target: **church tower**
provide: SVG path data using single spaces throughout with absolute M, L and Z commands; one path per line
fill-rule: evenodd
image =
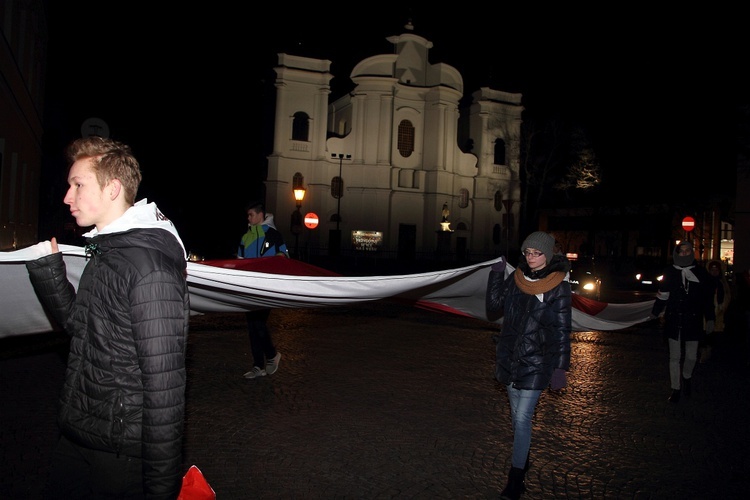
M 349 254 L 356 251 L 376 252 L 383 257 L 409 259 L 447 254 L 460 259 L 485 260 L 506 252 L 510 241 L 517 241 L 519 186 L 519 145 L 522 96 L 484 88 L 474 93 L 468 116 L 461 120 L 459 103 L 464 94 L 463 77 L 452 65 L 428 62 L 432 42 L 414 33 L 410 23 L 403 34 L 386 38 L 394 47 L 393 53 L 370 56 L 357 64 L 350 74 L 353 90 L 330 103 L 330 61 L 279 54 L 276 83 L 277 95 L 274 150 L 269 157 L 266 204 L 288 242 L 298 238 L 309 252 L 329 253 L 333 250 Z M 294 186 L 306 189 L 301 213 L 314 212 L 320 221 L 317 227 L 294 232 Z M 468 131 L 476 148 L 470 154 L 459 149 L 459 121 L 468 120 Z M 358 237 L 368 241 L 363 247 Z

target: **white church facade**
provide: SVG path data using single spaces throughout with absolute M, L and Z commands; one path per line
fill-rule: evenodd
M 265 183 L 266 204 L 291 249 L 298 245 L 306 251 L 334 255 L 363 251 L 404 259 L 429 258 L 437 254 L 454 255 L 461 259 L 484 260 L 508 251 L 518 239 L 518 215 L 520 206 L 519 147 L 522 110 L 521 95 L 485 88 L 473 92 L 470 106 L 462 117 L 458 106 L 464 94 L 462 75 L 451 65 L 429 62 L 430 41 L 413 33 L 408 26 L 403 34 L 386 38 L 394 45 L 394 53 L 371 56 L 358 63 L 349 75 L 355 87 L 347 94 L 330 103 L 330 61 L 279 53 L 276 71 L 276 103 L 273 150 L 268 157 L 268 171 Z M 314 213 L 319 221 L 314 229 L 303 226 L 299 215 Z M 306 191 L 298 212 L 293 194 L 295 187 Z M 472 144 L 471 152 L 463 152 L 459 144 Z

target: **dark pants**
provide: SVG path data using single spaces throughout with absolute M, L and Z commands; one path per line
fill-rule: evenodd
M 142 460 L 138 458 L 119 456 L 113 453 L 88 449 L 75 444 L 62 436 L 53 452 L 50 477 L 46 499 L 127 499 L 132 500 L 144 498 L 143 485 Z
M 272 340 L 270 332 L 267 326 L 267 321 L 270 315 L 271 309 L 262 309 L 251 311 L 246 313 L 250 343 L 254 366 L 264 369 L 266 360 L 275 357 L 277 352 Z

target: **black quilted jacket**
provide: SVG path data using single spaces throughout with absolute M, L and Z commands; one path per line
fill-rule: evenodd
M 71 337 L 70 354 L 60 402 L 59 422 L 62 433 L 71 440 L 89 448 L 142 458 L 145 493 L 148 498 L 176 498 L 181 485 L 182 442 L 186 383 L 185 356 L 190 310 L 186 279 L 186 263 L 182 247 L 172 234 L 161 229 L 136 229 L 127 232 L 99 235 L 89 240 L 90 258 L 82 274 L 77 293 L 67 279 L 65 265 L 60 252 L 26 263 L 32 283 L 41 302 Z
M 559 368 L 568 371 L 570 364 L 570 336 L 572 319 L 570 283 L 565 280 L 543 295 L 542 302 L 536 296 L 523 293 L 516 284 L 512 274 L 505 281 L 503 272 L 490 271 L 487 284 L 486 305 L 488 313 L 503 311 L 501 332 L 497 338 L 495 375 L 497 380 L 504 385 L 512 383 L 516 389 L 543 390 L 549 385 L 554 369 Z M 554 271 L 568 272 L 567 260 L 554 258 L 545 269 L 545 274 Z M 525 263 L 518 267 L 524 269 Z

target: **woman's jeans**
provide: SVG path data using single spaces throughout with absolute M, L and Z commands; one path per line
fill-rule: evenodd
M 669 352 L 669 367 L 671 388 L 675 390 L 679 390 L 681 386 L 681 378 L 690 379 L 692 375 L 697 359 L 698 341 L 688 341 L 684 342 L 684 362 L 681 370 L 680 364 L 682 353 L 682 344 L 680 340 L 674 340 L 668 338 Z
M 515 468 L 524 469 L 531 444 L 532 418 L 534 414 L 536 405 L 543 390 L 526 390 L 513 388 L 512 384 L 508 384 L 507 389 L 511 410 L 512 429 L 514 436 L 511 465 Z

